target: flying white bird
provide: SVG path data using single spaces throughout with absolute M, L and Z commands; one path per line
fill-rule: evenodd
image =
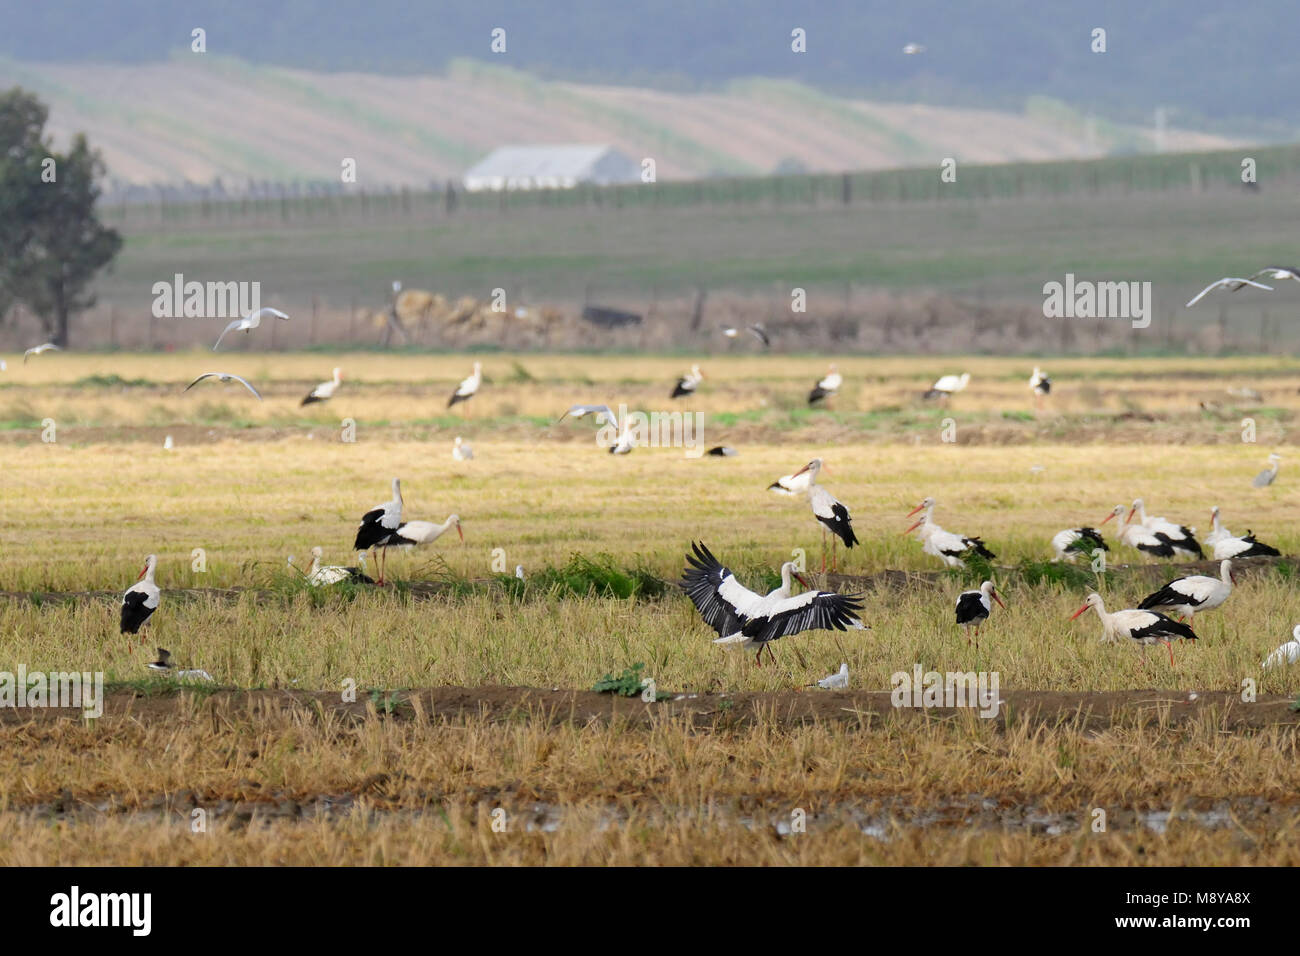
M 1224 277 L 1210 284 L 1185 304 L 1189 308 L 1213 290 L 1224 289 L 1235 292 L 1245 287 L 1249 286 L 1267 291 L 1273 291 L 1272 287 L 1249 279 L 1233 277 Z
M 1102 642 L 1113 642 L 1119 637 L 1129 638 L 1141 645 L 1145 662 L 1146 647 L 1155 643 L 1164 643 L 1169 650 L 1171 665 L 1173 665 L 1172 641 L 1180 638 L 1194 640 L 1198 638 L 1188 625 L 1177 622 L 1162 614 L 1151 610 L 1127 609 L 1107 614 L 1103 600 L 1097 592 L 1088 595 L 1085 603 L 1069 620 L 1076 619 L 1090 608 L 1095 610 L 1103 625 Z
M 245 386 L 259 401 L 263 400 L 262 396 L 254 386 L 245 379 L 232 373 L 218 372 L 215 371 L 203 373 L 187 386 L 185 392 L 192 388 L 200 382 L 208 378 L 215 377 L 224 384 L 228 384 L 233 381 L 238 382 Z
M 693 543 L 681 584 L 706 623 L 720 635 L 713 643 L 758 646 L 757 666 L 763 649 L 771 641 L 812 629 L 856 630 L 868 628 L 854 615 L 861 611 L 860 596 L 810 590 L 790 596 L 787 570 L 802 583 L 806 583 L 789 562 L 783 569 L 783 585 L 763 598 L 738 583 L 730 570 L 721 564 L 702 543 Z
M 476 361 L 473 365 L 473 370 L 471 374 L 460 382 L 448 401 L 447 409 L 460 402 L 467 401 L 476 394 L 482 383 L 482 372 L 481 363 Z
M 150 669 L 163 672 L 174 678 L 182 680 L 199 680 L 207 682 L 214 682 L 212 676 L 204 670 L 198 669 L 179 669 L 170 661 L 171 655 L 169 651 L 160 647 L 156 649 L 159 659 L 147 665 Z
M 670 396 L 672 400 L 684 396 L 693 395 L 704 377 L 698 364 L 692 366 L 689 372 L 679 378 Z
M 578 419 L 590 414 L 594 414 L 594 420 L 597 425 L 610 424 L 617 424 L 617 418 L 608 405 L 588 405 L 578 404 L 570 407 L 557 421 L 557 425 L 567 417 Z
M 1278 666 L 1293 664 L 1300 660 L 1300 625 L 1296 625 L 1292 633 L 1292 640 L 1282 645 L 1272 652 L 1260 666 L 1265 669 Z
M 809 393 L 807 401 L 810 406 L 833 396 L 841 386 L 843 381 L 842 375 L 838 372 L 836 364 L 831 364 L 827 375 L 820 380 Z
M 314 387 L 300 403 L 300 407 L 329 400 L 342 382 L 341 369 L 336 367 L 332 372 L 332 379 L 318 384 Z
M 955 393 L 965 389 L 969 383 L 971 377 L 969 373 L 962 373 L 961 375 L 951 374 L 940 377 L 923 396 L 924 399 L 935 399 L 939 398 L 950 399 Z
M 574 405 L 557 420 L 557 425 L 567 417 L 582 418 L 591 413 L 598 426 L 611 427 L 616 430 L 616 436 L 608 436 L 614 440 L 608 443 L 608 451 L 613 454 L 628 454 L 636 446 L 632 431 L 630 415 L 626 417 L 620 428 L 616 414 L 606 405 Z M 598 431 L 598 442 L 602 440 Z
M 157 555 L 149 554 L 137 580 L 124 594 L 121 607 L 120 633 L 137 634 L 141 626 L 149 619 L 159 606 L 161 593 L 155 582 L 155 573 L 157 562 Z
M 32 348 L 25 350 L 23 360 L 25 364 L 32 355 L 39 355 L 47 351 L 53 350 L 57 351 L 62 349 L 50 341 Z
M 989 618 L 991 611 L 991 601 L 995 602 L 1001 607 L 1006 608 L 995 588 L 993 582 L 986 580 L 976 589 L 962 592 L 957 599 L 955 611 L 956 623 L 964 628 L 968 644 L 971 643 L 970 627 L 975 627 L 975 647 L 978 647 L 979 627 Z
M 223 331 L 213 347 L 213 351 L 217 350 L 225 336 L 232 331 L 242 331 L 246 333 L 259 327 L 263 317 L 269 315 L 281 320 L 289 320 L 288 315 L 274 308 L 266 307 L 257 310 L 240 319 L 233 320 Z
M 908 55 L 916 55 L 926 52 L 926 46 L 913 42 L 905 45 L 902 49 L 903 54 Z
M 1264 277 L 1274 280 L 1283 281 L 1288 279 L 1298 281 L 1300 281 L 1300 271 L 1295 268 L 1291 268 L 1278 266 L 1268 266 L 1248 277 L 1251 281 Z
M 455 461 L 464 461 L 473 459 L 474 455 L 472 447 L 464 442 L 461 436 L 456 436 L 453 443 L 452 456 Z
M 849 670 L 846 662 L 842 662 L 839 671 L 821 679 L 816 682 L 816 686 L 824 689 L 833 690 L 847 689 L 849 681 Z
M 323 549 L 318 545 L 311 549 L 313 560 L 307 575 L 308 584 L 314 587 L 328 586 L 344 580 L 351 580 L 359 583 L 370 584 L 376 583 L 365 573 L 364 562 L 364 552 L 358 552 L 358 566 L 352 567 L 322 565 Z
M 402 522 L 403 503 L 399 479 L 395 477 L 392 481 L 393 498 L 384 503 L 377 505 L 363 515 L 355 538 L 353 551 L 364 551 L 376 548 L 383 549 L 392 539 Z M 386 552 L 381 551 L 379 579 L 376 584 L 384 585 L 384 563 L 383 556 Z
M 1252 483 L 1254 487 L 1266 487 L 1272 484 L 1276 478 L 1280 467 L 1280 456 L 1275 453 L 1269 456 L 1269 466 L 1258 474 L 1254 479 Z
M 1196 612 L 1214 609 L 1224 603 L 1231 594 L 1233 583 L 1231 572 L 1232 561 L 1226 559 L 1221 562 L 1219 578 L 1202 575 L 1187 576 L 1174 579 L 1142 600 L 1137 607 L 1143 610 L 1157 610 L 1179 614 L 1191 626 Z

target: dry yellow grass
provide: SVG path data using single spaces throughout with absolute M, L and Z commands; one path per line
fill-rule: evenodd
M 862 546 L 840 559 L 851 574 L 938 568 L 903 531 L 906 513 L 924 494 L 936 497 L 943 526 L 986 539 L 1004 566 L 1048 558 L 1056 530 L 1101 521 L 1113 506 L 1143 495 L 1152 511 L 1206 529 L 1212 503 L 1235 532 L 1251 528 L 1289 555 L 1300 550 L 1288 464 L 1272 489 L 1249 487 L 1268 452 L 1286 441 L 1300 363 L 1269 359 L 1044 362 L 1057 384 L 1050 409 L 1036 420 L 1019 360 L 844 359 L 845 387 L 832 412 L 802 412 L 803 394 L 826 369 L 822 358 L 714 358 L 694 408 L 706 411 L 704 442 L 737 445 L 739 458 L 688 460 L 679 449 L 643 448 L 619 458 L 596 447 L 588 423 L 552 423 L 570 401 L 627 401 L 633 408 L 662 409 L 686 358 L 518 357 L 534 381 L 510 381 L 515 357 L 486 355 L 484 393 L 448 415 L 445 398 L 470 366 L 465 356 L 54 355 L 14 364 L 0 384 L 4 519 L 0 524 L 0 591 L 45 593 L 0 603 L 1 669 L 104 670 L 111 680 L 138 681 L 155 644 L 231 686 L 337 690 L 348 677 L 364 688 L 494 684 L 587 688 L 602 674 L 641 661 L 664 690 L 779 691 L 801 686 L 849 662 L 854 689 L 885 689 L 896 670 L 997 670 L 1003 688 L 1090 691 L 1150 687 L 1232 691 L 1256 677 L 1261 692 L 1293 693 L 1294 675 L 1257 669 L 1300 617 L 1292 579 L 1273 569 L 1244 575 L 1229 604 L 1197 623 L 1202 640 L 1139 671 L 1136 648 L 1099 645 L 1097 620 L 1066 621 L 1084 596 L 1078 588 L 1005 582 L 1009 611 L 996 610 L 975 652 L 951 622 L 958 577 L 869 593 L 866 633 L 807 635 L 779 642 L 775 668 L 717 648 L 685 598 L 578 598 L 534 589 L 516 601 L 485 580 L 520 563 L 531 574 L 583 552 L 675 579 L 690 541 L 702 539 L 753 584 L 801 548 L 815 570 L 821 536 L 805 501 L 772 496 L 764 486 L 818 454 L 831 465 L 823 482 L 851 508 Z M 656 862 L 987 863 L 1293 862 L 1294 728 L 1225 733 L 1219 728 L 1050 729 L 1020 738 L 981 722 L 691 731 L 670 722 L 650 730 L 429 718 L 346 723 L 303 711 L 206 717 L 178 706 L 174 722 L 138 725 L 125 719 L 0 725 L 0 833 L 5 862 L 91 862 L 167 862 Z M 394 580 L 471 579 L 476 587 L 413 597 L 402 588 L 317 598 L 285 585 L 284 558 L 322 544 L 328 561 L 346 564 L 359 515 L 385 498 L 391 476 L 402 477 L 409 518 L 462 517 L 466 543 L 443 537 L 432 551 L 390 556 Z M 128 840 L 135 814 L 159 814 L 181 789 L 228 801 L 350 792 L 364 811 L 325 821 L 278 815 L 261 826 L 218 818 L 204 839 L 172 824 Z M 969 793 L 1071 816 L 1058 836 L 993 819 L 985 828 L 911 827 L 914 812 Z M 1127 813 L 1227 800 L 1240 822 L 1092 834 L 1081 820 L 1096 799 Z M 118 597 L 150 551 L 159 553 L 163 606 L 133 654 L 116 627 Z M 565 822 L 554 832 L 492 834 L 483 794 L 508 794 L 514 816 L 536 799 L 559 807 Z M 797 841 L 733 824 L 756 809 L 787 814 L 792 800 L 836 810 Z M 915 396 L 940 372 L 963 369 L 975 380 L 946 410 L 920 408 Z M 268 401 L 215 387 L 179 392 L 192 376 L 211 367 L 250 375 Z M 1264 391 L 1256 444 L 1242 444 L 1230 383 Z M 1102 586 L 1112 608 L 1133 606 L 1152 580 L 1117 567 Z M 296 402 L 337 363 L 349 378 L 334 402 L 300 411 Z M 888 841 L 871 838 L 847 806 L 899 822 Z M 52 827 L 32 825 L 66 789 L 79 810 Z M 451 461 L 454 434 L 474 444 L 474 461 Z M 33 422 L 55 418 L 59 440 L 44 444 Z M 373 773 L 397 780 L 378 795 L 361 785 Z M 85 809 L 121 797 L 126 817 Z M 1283 812 L 1247 822 L 1252 799 Z M 341 418 L 356 418 L 357 442 L 339 441 Z M 941 441 L 944 417 L 955 419 L 958 443 Z M 107 374 L 156 384 L 101 385 Z M 1125 409 L 1151 414 L 1151 422 L 1115 418 Z M 193 570 L 193 549 L 203 548 L 207 570 Z M 1207 415 L 1196 404 L 1213 398 L 1225 407 Z M 1111 562 L 1143 560 L 1116 547 Z M 625 824 L 603 827 L 613 806 Z

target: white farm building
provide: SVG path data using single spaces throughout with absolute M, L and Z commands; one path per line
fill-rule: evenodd
M 469 169 L 464 176 L 464 186 L 468 191 L 572 188 L 580 183 L 605 184 L 640 182 L 640 165 L 619 150 L 607 145 L 576 145 L 507 146 L 496 149 Z

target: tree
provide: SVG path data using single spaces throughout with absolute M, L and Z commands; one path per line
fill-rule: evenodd
M 36 97 L 18 87 L 0 95 L 0 317 L 14 302 L 21 302 L 40 318 L 52 343 L 67 346 L 69 317 L 95 304 L 87 288 L 94 275 L 114 258 L 123 244 L 119 234 L 99 221 L 94 207 L 99 194 L 97 180 L 105 173 L 101 155 L 90 148 L 83 134 L 75 135 L 66 154 L 57 153 L 44 133 L 49 111 Z

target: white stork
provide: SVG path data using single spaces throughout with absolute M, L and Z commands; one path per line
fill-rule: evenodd
M 867 628 L 855 615 L 861 611 L 860 596 L 810 590 L 791 596 L 784 566 L 782 586 L 763 598 L 739 584 L 730 570 L 720 564 L 705 546 L 693 543 L 681 584 L 707 624 L 720 635 L 713 643 L 758 646 L 756 665 L 761 666 L 760 659 L 764 646 L 773 660 L 769 642 L 813 629 L 858 630 Z M 787 563 L 793 574 L 804 584 L 804 579 Z
M 172 677 L 182 680 L 198 680 L 206 682 L 213 682 L 214 680 L 210 674 L 204 670 L 198 669 L 179 669 L 175 664 L 171 663 L 171 653 L 166 649 L 159 647 L 156 651 L 159 659 L 146 665 L 150 669 L 163 672 Z
M 1191 307 L 1212 291 L 1219 289 L 1223 289 L 1234 292 L 1248 286 L 1271 292 L 1273 287 L 1262 284 L 1251 279 L 1232 277 L 1225 277 L 1217 280 L 1206 287 L 1186 303 L 1186 307 Z
M 1202 575 L 1187 576 L 1174 579 L 1142 600 L 1137 607 L 1143 610 L 1157 610 L 1179 614 L 1191 626 L 1195 613 L 1215 608 L 1223 604 L 1231 593 L 1234 581 L 1231 572 L 1232 561 L 1226 559 L 1221 562 L 1219 578 Z
M 482 380 L 481 362 L 476 361 L 473 365 L 472 373 L 459 384 L 452 394 L 447 405 L 449 409 L 459 402 L 467 401 L 475 395 L 480 387 Z
M 217 351 L 225 335 L 232 331 L 242 331 L 247 333 L 254 329 L 258 328 L 264 315 L 270 315 L 281 320 L 289 320 L 289 316 L 281 311 L 267 306 L 250 313 L 242 318 L 232 321 L 223 331 L 213 347 L 213 351 Z
M 1280 455 L 1274 453 L 1269 456 L 1269 465 L 1254 478 L 1252 483 L 1255 488 L 1266 487 L 1272 484 L 1276 478 L 1280 467 Z
M 1156 557 L 1171 558 L 1175 556 L 1175 551 L 1168 536 L 1160 532 L 1153 532 L 1141 524 L 1129 523 L 1126 519 L 1118 535 L 1119 543 Z M 1114 507 L 1109 515 L 1103 520 L 1102 525 L 1113 519 L 1122 517 L 1128 509 L 1122 504 Z
M 1109 548 L 1098 530 L 1087 526 L 1063 530 L 1054 535 L 1051 541 L 1054 553 L 1053 562 L 1065 561 L 1073 564 L 1079 554 L 1089 554 L 1098 549 L 1108 553 Z
M 950 399 L 955 393 L 965 389 L 969 383 L 971 377 L 969 373 L 963 373 L 960 375 L 950 374 L 940 377 L 923 396 L 924 399 L 935 399 L 939 398 Z
M 923 553 L 938 557 L 949 567 L 965 568 L 964 558 L 971 552 L 987 560 L 993 560 L 997 556 L 987 548 L 979 537 L 969 537 L 944 530 L 933 521 L 932 516 L 936 501 L 931 497 L 926 497 L 918 506 L 910 511 L 906 517 L 911 517 L 922 511 L 922 516 L 901 534 L 905 536 L 915 530 L 919 539 L 923 544 Z
M 692 366 L 689 372 L 679 378 L 670 396 L 671 399 L 693 395 L 704 377 L 698 364 Z
M 441 523 L 419 520 L 401 523 L 385 547 L 415 548 L 430 545 L 451 528 L 455 528 L 462 542 L 464 538 L 459 515 L 451 514 Z
M 1103 600 L 1097 592 L 1088 594 L 1085 604 L 1069 619 L 1074 620 L 1091 608 L 1095 609 L 1103 625 L 1102 642 L 1113 642 L 1119 637 L 1130 638 L 1142 646 L 1144 663 L 1147 646 L 1156 643 L 1164 643 L 1169 650 L 1171 666 L 1174 662 L 1172 651 L 1172 641 L 1180 638 L 1194 640 L 1198 638 L 1188 625 L 1177 622 L 1155 610 L 1127 609 L 1107 614 Z
M 807 399 L 808 405 L 812 406 L 833 396 L 841 386 L 843 381 L 842 375 L 838 372 L 837 365 L 832 363 L 826 376 L 819 380 L 809 394 Z
M 1136 513 L 1141 525 L 1155 534 L 1165 536 L 1174 551 L 1192 555 L 1199 559 L 1205 559 L 1201 545 L 1195 540 L 1195 530 L 1170 521 L 1162 517 L 1147 517 L 1143 498 L 1136 498 L 1132 504 L 1128 517 L 1129 522 Z
M 991 601 L 995 601 L 1000 607 L 1007 608 L 996 591 L 993 581 L 986 580 L 976 589 L 962 592 L 957 599 L 955 611 L 956 615 L 956 623 L 964 628 L 968 644 L 971 644 L 970 627 L 975 626 L 975 647 L 978 648 L 978 635 L 981 624 L 989 618 L 991 611 Z
M 1267 266 L 1248 277 L 1251 280 L 1256 280 L 1263 277 L 1279 281 L 1291 280 L 1300 281 L 1300 271 L 1293 267 Z
M 263 400 L 259 391 L 250 383 L 240 376 L 230 373 L 213 371 L 203 373 L 188 385 L 185 390 L 186 392 L 205 379 L 214 377 L 224 384 L 228 384 L 233 381 L 238 382 L 246 387 L 259 401 Z
M 1045 399 L 1049 395 L 1051 388 L 1051 380 L 1039 367 L 1035 366 L 1027 387 L 1034 393 L 1036 406 L 1041 411 Z
M 464 442 L 461 436 L 456 436 L 453 443 L 452 456 L 455 461 L 465 461 L 473 459 L 474 455 L 472 447 Z
M 1250 529 L 1244 536 L 1235 536 L 1221 524 L 1219 506 L 1214 506 L 1211 510 L 1211 515 L 1213 530 L 1206 538 L 1206 543 L 1213 546 L 1214 558 L 1218 560 L 1233 558 L 1245 558 L 1265 556 L 1279 556 L 1280 552 L 1277 548 L 1258 541 Z
M 376 583 L 365 573 L 364 560 L 365 551 L 358 551 L 358 567 L 331 566 L 322 566 L 323 550 L 319 545 L 311 549 L 313 560 L 307 575 L 307 581 L 310 586 L 317 587 L 332 585 L 344 580 L 350 580 L 358 583 L 369 584 Z
M 364 551 L 377 548 L 382 549 L 389 543 L 402 522 L 403 503 L 399 479 L 395 477 L 392 481 L 393 498 L 386 502 L 376 506 L 363 515 L 355 538 L 353 551 Z M 380 569 L 377 584 L 384 585 L 384 561 L 382 551 L 379 560 Z
M 145 564 L 138 577 L 137 582 L 127 589 L 123 596 L 120 619 L 120 633 L 138 634 L 140 628 L 148 621 L 159 606 L 161 593 L 155 581 L 157 557 L 154 553 L 146 557 Z
M 40 355 L 47 351 L 56 350 L 62 350 L 52 342 L 48 342 L 25 350 L 23 360 L 25 365 L 32 355 Z
M 1300 660 L 1300 625 L 1296 625 L 1292 633 L 1292 640 L 1282 645 L 1272 652 L 1260 666 L 1265 669 L 1285 665 L 1293 664 Z
M 825 570 L 826 531 L 831 531 L 832 570 L 837 569 L 835 542 L 837 537 L 849 550 L 859 543 L 851 524 L 851 517 L 846 506 L 816 482 L 823 463 L 822 458 L 815 458 L 792 476 L 796 481 L 805 474 L 810 475 L 807 491 L 813 516 L 823 528 L 822 557 L 822 570 Z
M 329 400 L 342 382 L 341 368 L 335 367 L 332 371 L 332 379 L 318 384 L 313 388 L 301 402 L 300 407 Z
M 713 446 L 705 454 L 716 457 L 733 457 L 739 454 L 737 450 L 729 446 Z

